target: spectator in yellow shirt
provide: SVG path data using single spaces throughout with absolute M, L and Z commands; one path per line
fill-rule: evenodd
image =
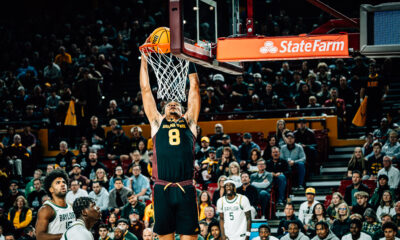
M 13 224 L 18 234 L 18 232 L 22 233 L 22 230 L 30 224 L 32 220 L 32 210 L 29 208 L 28 203 L 24 196 L 18 196 L 15 201 L 13 206 L 9 211 L 8 216 L 8 220 Z
M 72 59 L 70 54 L 66 53 L 66 50 L 64 46 L 62 46 L 59 48 L 59 52 L 60 52 L 55 58 L 55 63 L 62 68 L 64 64 L 70 64 L 72 63 Z

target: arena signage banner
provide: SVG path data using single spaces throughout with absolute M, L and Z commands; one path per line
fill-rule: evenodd
M 217 60 L 221 62 L 252 61 L 286 60 L 308 59 L 319 58 L 345 58 L 349 57 L 348 44 L 348 34 L 327 34 L 325 35 L 305 35 L 293 36 L 271 37 L 233 38 L 219 38 L 217 45 Z

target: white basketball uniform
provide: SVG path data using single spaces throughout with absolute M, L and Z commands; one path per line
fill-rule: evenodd
M 224 214 L 224 225 L 225 235 L 231 240 L 238 240 L 246 238 L 247 226 L 247 221 L 246 216 L 244 212 L 251 211 L 251 206 L 247 197 L 240 194 L 236 194 L 235 199 L 229 200 L 226 196 L 219 198 L 217 202 L 217 206 L 218 212 Z
M 74 220 L 75 222 L 75 215 L 72 208 L 68 203 L 66 207 L 62 207 L 57 205 L 49 200 L 48 200 L 43 204 L 49 206 L 54 210 L 55 214 L 53 218 L 49 221 L 47 232 L 49 234 L 62 234 L 66 232 L 67 228 L 71 225 Z
M 94 240 L 94 238 L 91 232 L 87 230 L 87 229 L 83 220 L 79 219 L 75 221 L 74 221 L 63 235 L 60 240 Z

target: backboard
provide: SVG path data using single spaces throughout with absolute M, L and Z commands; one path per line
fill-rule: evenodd
M 241 22 L 239 15 L 239 0 L 229 0 L 225 1 L 211 0 L 169 0 L 169 14 L 171 41 L 171 52 L 176 56 L 191 61 L 208 68 L 212 68 L 220 71 L 235 75 L 242 74 L 243 68 L 242 64 L 237 62 L 222 63 L 216 60 L 216 53 L 217 39 L 221 37 L 238 36 Z

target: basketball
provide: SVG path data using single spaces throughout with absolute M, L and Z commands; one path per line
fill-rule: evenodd
M 164 53 L 162 54 L 169 53 L 170 53 L 170 29 L 166 27 L 159 27 L 152 32 L 149 39 L 150 43 L 155 44 L 169 44 L 167 45 L 154 46 L 154 51 L 158 53 Z

